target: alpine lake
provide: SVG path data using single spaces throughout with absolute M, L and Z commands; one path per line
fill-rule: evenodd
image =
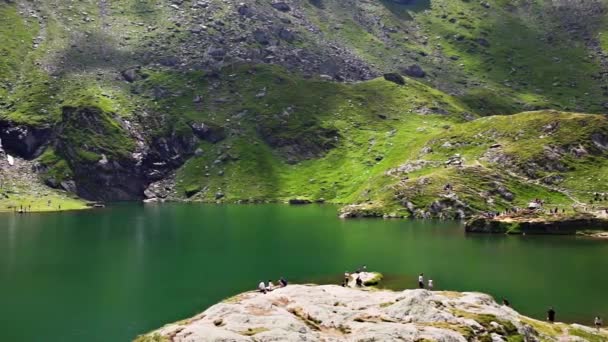
M 341 221 L 334 206 L 164 204 L 160 205 L 121 204 L 98 210 L 44 214 L 0 214 L 0 341 L 130 341 L 140 334 L 194 315 L 224 299 L 244 291 L 255 289 L 258 283 L 283 276 L 293 283 L 339 284 L 345 271 L 351 271 L 362 265 L 386 275 L 382 286 L 396 290 L 416 287 L 418 273 L 433 279 L 436 290 L 476 291 L 492 294 L 498 302 L 506 297 L 515 309 L 528 316 L 543 320 L 548 306 L 556 308 L 558 320 L 591 324 L 594 315 L 608 316 L 608 241 L 569 236 L 510 236 L 466 235 L 461 222 L 366 219 Z

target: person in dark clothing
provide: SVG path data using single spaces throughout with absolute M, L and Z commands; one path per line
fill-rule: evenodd
M 555 321 L 555 315 L 556 313 L 552 306 L 551 306 L 547 312 L 547 319 L 550 323 L 554 323 Z
M 357 287 L 361 287 L 363 286 L 363 282 L 360 276 L 359 275 L 356 279 L 356 283 Z
M 279 285 L 282 287 L 286 287 L 288 284 L 287 280 L 283 277 L 281 277 L 279 281 Z
M 508 299 L 504 298 L 502 300 L 503 305 L 509 307 L 510 307 L 510 301 L 509 303 Z

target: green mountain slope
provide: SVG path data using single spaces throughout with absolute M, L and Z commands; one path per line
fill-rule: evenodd
M 588 202 L 594 192 L 607 192 L 605 164 L 606 124 L 603 116 L 563 113 L 567 111 L 605 113 L 608 102 L 607 2 L 596 0 L 586 2 L 421 0 L 372 2 L 325 0 L 273 2 L 257 1 L 82 0 L 78 1 L 0 1 L 0 102 L 0 135 L 3 153 L 29 160 L 41 184 L 91 200 L 129 200 L 149 198 L 203 201 L 285 201 L 293 198 L 357 205 L 346 209 L 349 214 L 408 216 L 467 216 L 477 211 L 506 209 L 540 196 L 565 209 L 578 201 Z M 17 173 L 6 168 L 1 172 L 7 183 L 24 184 Z M 388 71 L 404 74 L 404 86 L 380 77 Z M 0 206 L 11 206 L 11 189 L 5 186 Z M 543 109 L 514 116 L 475 118 Z

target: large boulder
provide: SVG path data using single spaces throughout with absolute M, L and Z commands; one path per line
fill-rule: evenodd
M 405 85 L 405 80 L 400 74 L 396 73 L 387 73 L 383 75 L 385 80 L 395 83 L 399 85 Z
M 190 124 L 193 132 L 199 139 L 207 141 L 214 144 L 220 142 L 226 138 L 226 133 L 224 128 L 215 124 L 199 122 L 195 122 Z
M 288 12 L 292 9 L 291 8 L 287 3 L 282 1 L 278 1 L 271 4 L 272 7 L 282 12 Z
M 413 64 L 404 69 L 403 72 L 408 76 L 418 78 L 423 78 L 426 76 L 426 72 L 419 65 L 415 64 Z

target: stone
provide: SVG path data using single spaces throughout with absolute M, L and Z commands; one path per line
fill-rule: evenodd
M 271 4 L 272 7 L 282 12 L 287 12 L 291 10 L 291 8 L 286 2 L 278 1 L 280 2 L 275 2 Z
M 131 68 L 121 71 L 121 75 L 127 82 L 131 83 L 137 81 L 140 77 L 139 70 L 141 69 L 138 67 L 133 67 L 135 68 Z
M 426 73 L 419 65 L 415 64 L 411 65 L 403 70 L 404 74 L 411 77 L 420 78 L 424 78 L 426 75 Z
M 405 85 L 405 79 L 400 75 L 396 73 L 387 73 L 383 75 L 385 80 L 395 83 L 399 85 Z
M 199 139 L 207 141 L 214 144 L 219 142 L 225 139 L 226 137 L 225 129 L 220 126 L 208 123 L 191 123 L 190 125 L 193 132 Z
M 296 199 L 291 199 L 287 202 L 291 205 L 301 205 L 310 204 L 313 202 L 307 199 L 302 199 L 294 198 Z
M 77 188 L 76 184 L 73 180 L 69 180 L 67 181 L 62 181 L 60 184 L 63 189 L 71 193 L 77 193 Z
M 263 45 L 269 45 L 270 43 L 270 39 L 268 35 L 265 31 L 261 30 L 258 29 L 253 32 L 253 36 L 256 42 L 257 42 Z

